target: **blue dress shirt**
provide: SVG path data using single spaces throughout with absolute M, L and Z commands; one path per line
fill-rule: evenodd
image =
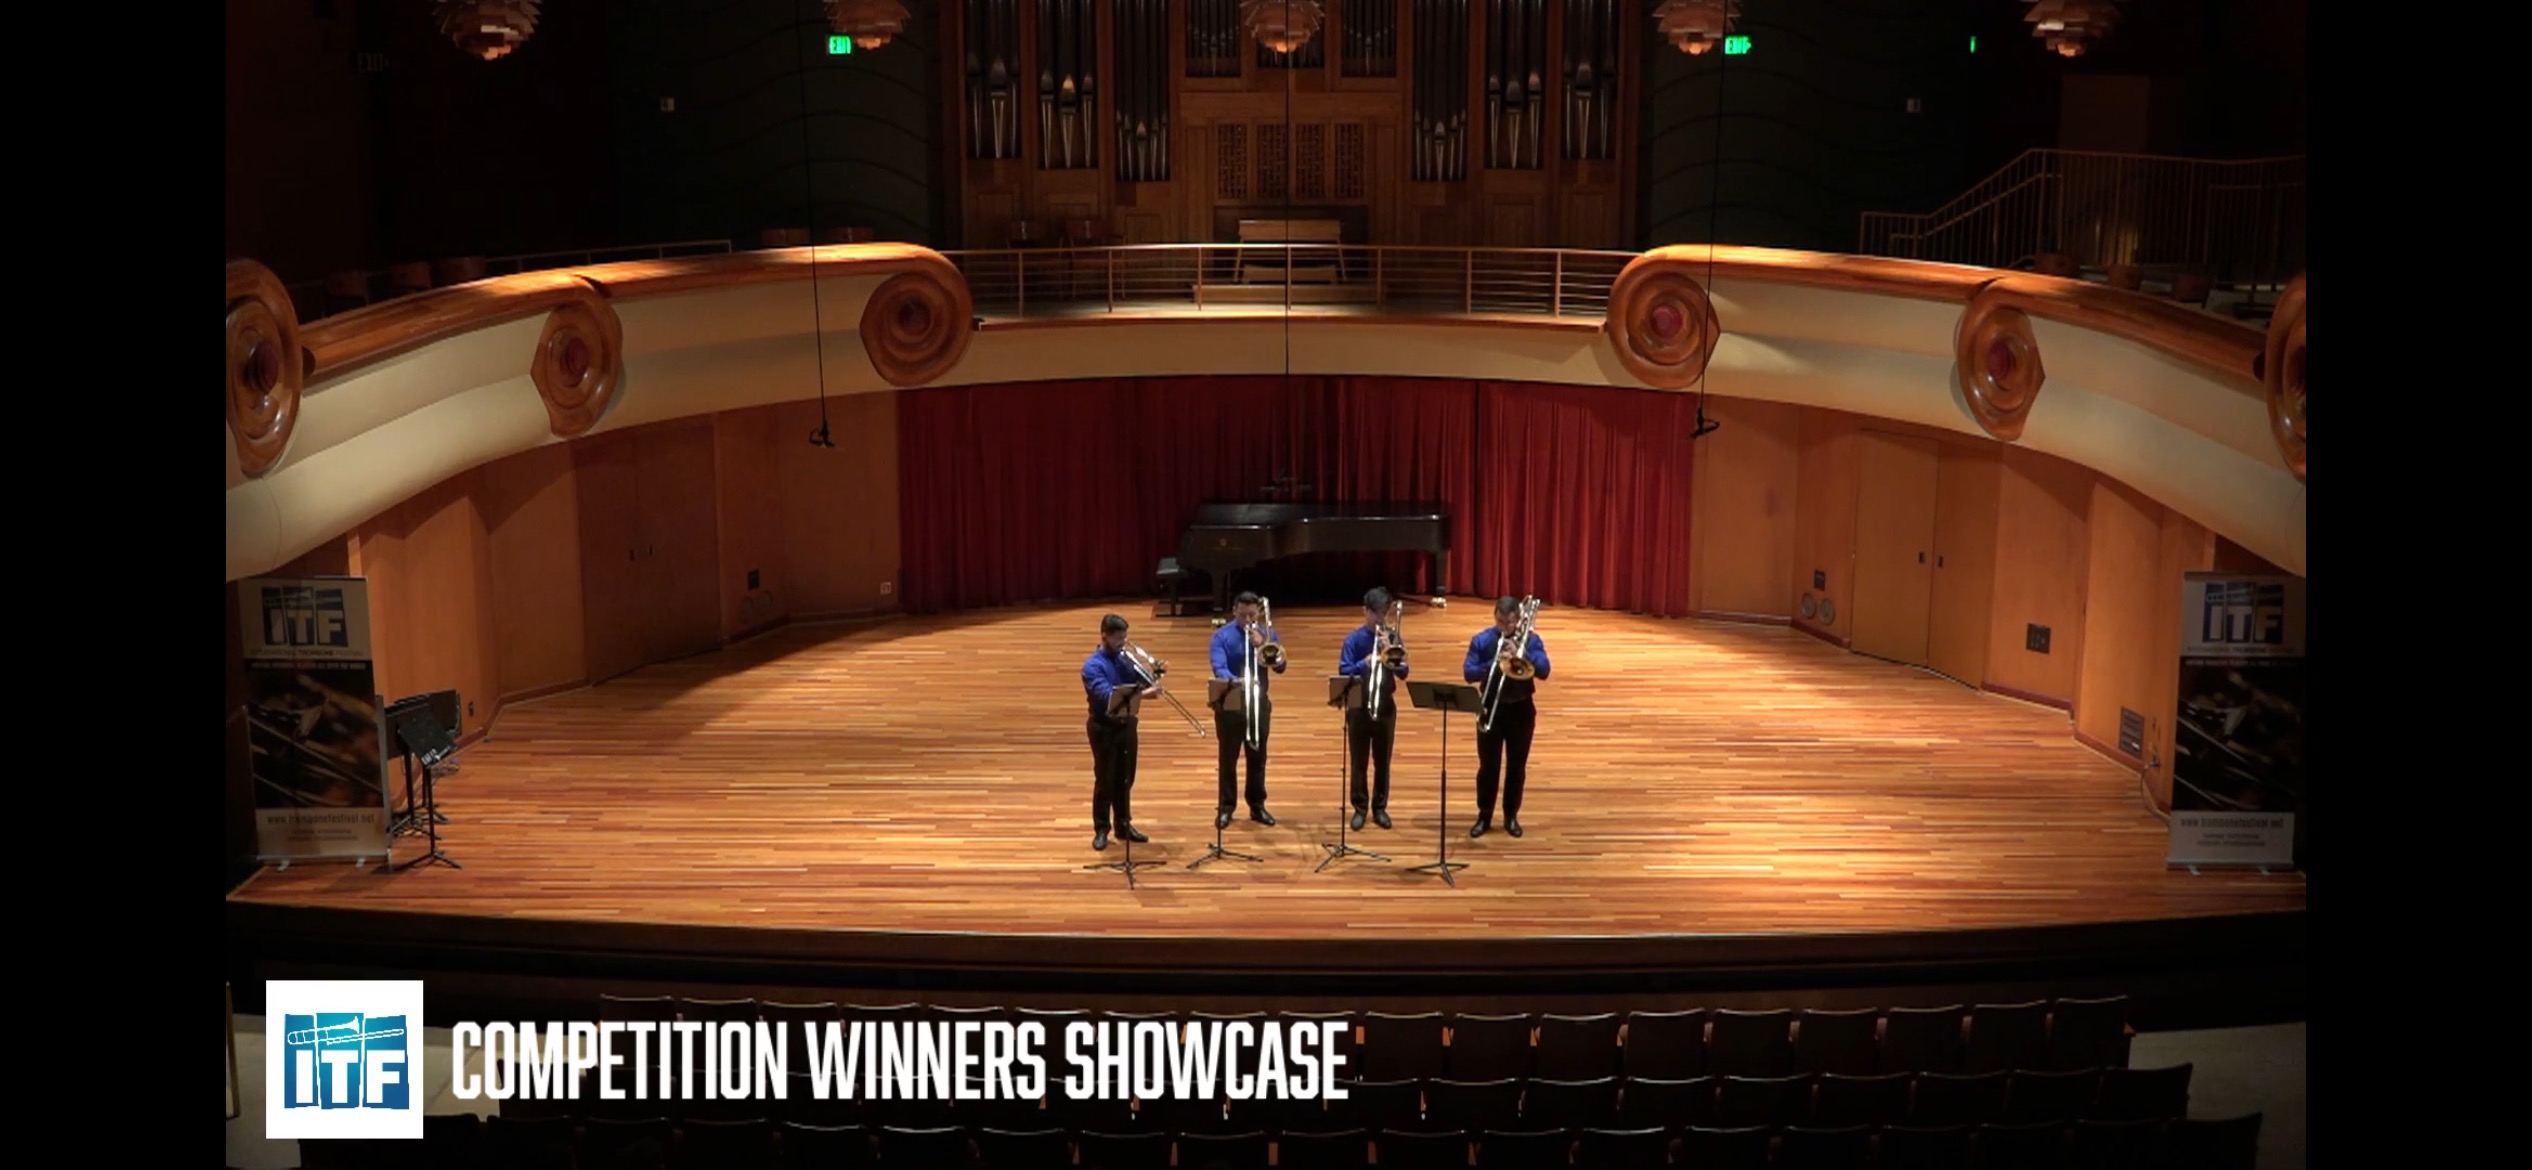
M 1245 629 L 1237 622 L 1231 622 L 1218 629 L 1210 644 L 1210 657 L 1214 678 L 1237 681 L 1248 660 L 1248 652 L 1245 646 L 1247 635 Z M 1267 642 L 1280 644 L 1279 636 L 1272 626 L 1264 627 Z M 1261 690 L 1266 689 L 1271 675 L 1261 674 L 1258 679 Z M 1271 673 L 1282 673 L 1289 667 L 1289 656 Z
M 1483 685 L 1491 672 L 1503 635 L 1499 629 L 1490 627 L 1472 638 L 1464 667 L 1464 680 L 1471 684 Z M 1534 630 L 1523 657 L 1535 668 L 1536 681 L 1550 678 L 1550 662 L 1541 637 Z M 1513 702 L 1531 698 L 1535 690 L 1535 680 L 1507 680 L 1504 701 Z
M 1374 653 L 1376 633 L 1370 626 L 1361 626 L 1351 632 L 1343 643 L 1340 653 L 1339 674 L 1367 679 L 1376 660 Z M 1395 671 L 1387 673 L 1381 697 L 1389 710 L 1395 711 L 1394 698 L 1399 682 L 1407 676 L 1410 667 L 1402 667 Z M 1405 641 L 1401 638 L 1399 644 L 1403 646 Z
M 1104 718 L 1114 689 L 1119 686 L 1142 685 L 1144 681 L 1135 666 L 1125 656 L 1102 645 L 1091 653 L 1084 663 L 1081 674 L 1091 716 Z

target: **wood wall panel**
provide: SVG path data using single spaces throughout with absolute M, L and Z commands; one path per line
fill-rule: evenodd
M 2272 563 L 2226 538 L 2215 536 L 2208 568 L 2217 571 L 2288 576 L 2292 575 Z
M 2089 469 L 2019 447 L 2003 448 L 1999 495 L 1996 580 L 1985 685 L 1999 692 L 2073 709 L 2083 645 L 2082 617 L 2089 548 L 2086 525 L 2094 476 Z M 2050 627 L 2050 645 L 2046 654 L 2027 649 L 2027 627 L 2033 623 Z
M 2218 538 L 2204 527 L 2171 509 L 2165 509 L 2160 527 L 2158 555 L 2160 566 L 2152 629 L 2158 649 L 2147 673 L 2152 686 L 2149 698 L 2145 782 L 2148 796 L 2158 808 L 2169 811 L 2172 801 L 2170 763 L 2173 758 L 2179 679 L 2178 661 L 2183 617 L 2183 589 L 2186 573 L 2216 568 Z
M 1692 502 L 1691 605 L 1700 615 L 1786 619 L 1795 611 L 1786 586 L 1795 569 L 1796 507 L 1801 465 L 1802 407 L 1788 404 L 1737 399 L 1710 399 L 1705 409 L 1719 428 L 1697 442 Z
M 587 681 L 597 684 L 646 662 L 643 578 L 639 566 L 642 546 L 637 506 L 640 432 L 619 432 L 577 442 L 572 446 L 578 490 L 578 517 Z
M 288 564 L 265 575 L 279 577 L 349 575 L 352 537 L 348 535 L 343 538 L 323 543 Z
M 389 701 L 413 694 L 448 689 L 459 691 L 465 731 L 473 732 L 491 715 L 499 694 L 492 620 L 491 548 L 477 504 L 483 476 L 469 470 L 397 506 L 364 525 L 354 535 L 357 572 L 368 578 L 377 689 Z
M 832 451 L 792 440 L 817 426 L 818 406 L 813 402 L 777 406 L 775 458 L 783 503 L 782 538 L 790 597 L 777 600 L 790 615 L 855 614 L 897 609 L 896 577 L 901 563 L 897 405 L 895 394 L 868 394 L 829 400 L 827 411 L 837 445 Z
M 1797 604 L 1791 615 L 1796 626 L 1825 635 L 1843 646 L 1851 640 L 1856 511 L 1859 487 L 1857 449 L 1860 428 L 1857 416 L 1813 408 L 1802 408 L 1796 547 L 1790 594 Z M 1797 602 L 1806 593 L 1832 603 L 1831 621 L 1803 615 Z M 1823 583 L 1815 586 L 1815 573 Z
M 647 426 L 575 444 L 580 483 L 584 605 L 590 682 L 599 682 L 635 667 L 709 649 L 721 644 L 720 573 L 713 423 L 707 417 Z
M 1852 644 L 1856 651 L 1911 665 L 1926 665 L 1931 616 L 1940 460 L 1938 444 L 1928 439 L 1867 429 L 1859 435 Z
M 715 486 L 717 508 L 719 637 L 726 641 L 766 628 L 786 617 L 780 600 L 789 594 L 784 585 L 781 478 L 776 453 L 779 406 L 720 413 L 712 419 L 718 474 Z M 791 441 L 807 446 L 796 434 Z
M 2163 588 L 2161 550 L 2164 507 L 2123 485 L 2095 478 L 2087 521 L 2088 548 L 2084 606 L 2084 643 L 2074 717 L 2078 737 L 2122 764 L 2142 769 L 2145 761 L 2142 749 L 2133 754 L 2118 751 L 2121 708 L 2135 711 L 2141 720 L 2158 717 L 2156 676 L 2177 669 L 2165 632 L 2156 628 Z M 2175 578 L 2169 588 L 2176 593 L 2181 583 Z
M 1929 627 L 1929 667 L 1973 687 L 1984 686 L 1997 560 L 1996 551 L 2001 454 L 1998 443 L 1944 443 L 1939 474 L 1935 578 Z
M 240 581 L 225 582 L 226 640 L 224 671 L 224 836 L 226 856 L 232 868 L 251 864 L 255 855 L 255 790 L 251 764 L 252 754 L 248 725 L 242 714 L 249 702 L 244 671 Z
M 490 540 L 493 612 L 499 693 L 506 698 L 540 693 L 583 683 L 588 677 L 583 610 L 579 493 L 572 448 L 559 444 L 531 450 L 484 467 L 481 506 Z
M 646 610 L 652 619 L 649 661 L 660 661 L 713 649 L 721 644 L 719 543 L 717 534 L 716 459 L 712 426 L 709 419 L 692 419 L 645 428 L 640 477 L 640 518 L 647 563 L 653 573 L 654 602 Z

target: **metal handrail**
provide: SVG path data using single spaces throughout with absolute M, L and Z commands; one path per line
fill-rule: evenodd
M 2009 269 L 2060 256 L 2080 270 L 2106 271 L 2122 267 L 2199 275 L 2215 285 L 2244 288 L 2272 286 L 2303 267 L 2304 156 L 2219 160 L 2114 152 L 2043 149 L 2024 152 L 1959 196 L 1926 213 L 1867 212 L 1859 220 L 1858 253 Z
M 2209 160 L 2084 149 L 2031 149 L 1928 213 L 1864 213 L 1855 235 L 1858 254 L 2001 268 L 2069 264 L 2076 270 L 2199 276 L 2209 286 L 2268 290 L 2304 267 L 2304 157 L 2300 154 L 2245 160 Z
M 1598 319 L 1606 314 L 1610 289 L 1635 252 L 1569 249 L 1241 242 L 951 250 L 942 254 L 965 275 L 976 314 L 989 320 L 1078 317 L 1119 311 L 1213 313 L 1312 308 L 1397 315 L 1501 315 Z

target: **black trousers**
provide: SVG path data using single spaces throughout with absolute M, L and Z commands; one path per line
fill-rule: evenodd
M 1093 826 L 1097 833 L 1106 834 L 1113 826 L 1126 827 L 1131 825 L 1130 792 L 1135 780 L 1139 741 L 1137 725 L 1133 720 L 1115 720 L 1094 716 L 1088 720 L 1088 737 L 1094 760 Z
M 1383 713 L 1376 719 L 1363 709 L 1349 709 L 1346 714 L 1350 760 L 1351 802 L 1356 811 L 1387 808 L 1391 786 L 1391 761 L 1397 722 L 1396 710 L 1388 697 L 1383 697 Z M 1367 787 L 1366 772 L 1371 774 L 1372 783 Z
M 1477 782 L 1478 807 L 1481 817 L 1491 818 L 1496 807 L 1499 781 L 1502 785 L 1503 809 L 1507 818 L 1518 817 L 1526 776 L 1526 767 L 1536 726 L 1536 703 L 1506 701 L 1499 707 L 1493 731 L 1480 730 L 1478 736 L 1479 768 Z
M 1237 795 L 1236 768 L 1241 756 L 1245 754 L 1246 770 L 1245 798 L 1252 811 L 1262 808 L 1267 800 L 1266 777 L 1266 752 L 1271 736 L 1272 702 L 1261 694 L 1258 715 L 1260 721 L 1258 747 L 1247 747 L 1247 712 L 1215 711 L 1216 737 L 1219 744 L 1217 813 L 1234 810 Z

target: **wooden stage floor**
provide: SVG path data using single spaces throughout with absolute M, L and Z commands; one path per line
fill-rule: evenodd
M 1547 609 L 1539 625 L 1552 657 L 1518 841 L 1498 830 L 1472 843 L 1474 747 L 1466 719 L 1453 719 L 1449 809 L 1438 810 L 1439 717 L 1404 712 L 1395 756 L 1394 829 L 1353 836 L 1390 862 L 1353 858 L 1313 873 L 1336 834 L 1342 734 L 1321 682 L 1360 611 L 1278 611 L 1293 666 L 1283 678 L 1268 778 L 1277 828 L 1235 819 L 1225 844 L 1266 859 L 1189 865 L 1212 839 L 1216 746 L 1161 703 L 1147 705 L 1134 809 L 1151 842 L 1135 890 L 1089 849 L 1091 769 L 1078 671 L 1109 608 L 1200 697 L 1209 622 L 1151 618 L 1145 601 L 786 627 L 741 645 L 507 709 L 442 787 L 443 847 L 464 869 L 427 866 L 390 876 L 333 863 L 261 871 L 231 894 L 232 910 L 416 911 L 505 921 L 527 934 L 572 924 L 772 928 L 836 940 L 887 934 L 986 935 L 1055 955 L 1049 935 L 1236 943 L 1294 939 L 1371 947 L 1557 940 L 1871 935 L 2043 928 L 2302 912 L 2307 892 L 2301 875 L 2166 871 L 2164 823 L 2145 805 L 2136 776 L 2075 743 L 2064 715 L 1837 649 L 1785 628 Z M 1489 617 L 1482 599 L 1407 617 L 1416 675 L 1455 678 L 1468 639 Z M 1438 826 L 1461 870 L 1456 889 L 1407 868 L 1434 860 Z

